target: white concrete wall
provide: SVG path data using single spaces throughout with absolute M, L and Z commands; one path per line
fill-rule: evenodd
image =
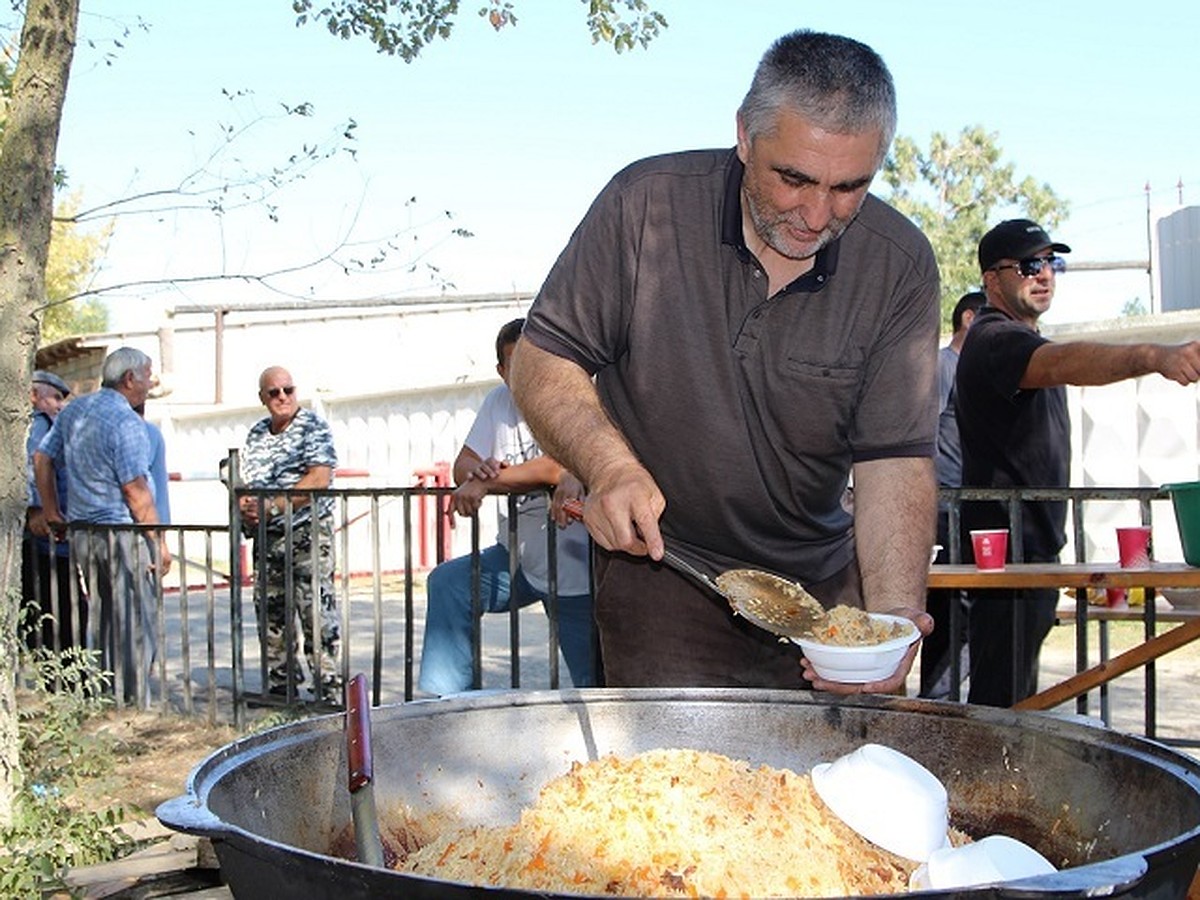
M 227 499 L 216 477 L 218 461 L 242 444 L 247 428 L 264 414 L 256 399 L 258 373 L 269 363 L 289 366 L 305 403 L 321 412 L 332 424 L 341 468 L 366 470 L 366 478 L 342 479 L 338 487 L 412 486 L 416 470 L 453 461 L 483 396 L 496 382 L 493 337 L 502 323 L 525 313 L 528 296 L 468 303 L 340 310 L 229 313 L 224 334 L 225 403 L 213 405 L 215 347 L 211 314 L 176 315 L 173 330 L 164 341 L 156 334 L 98 336 L 91 342 L 134 343 L 159 360 L 163 343 L 174 360 L 168 397 L 150 402 L 147 414 L 164 427 L 170 468 L 186 478 L 171 485 L 173 513 L 177 522 L 226 523 Z M 1200 397 L 1195 386 L 1185 388 L 1154 375 L 1109 386 L 1068 389 L 1073 426 L 1072 486 L 1140 487 L 1200 479 Z M 1054 340 L 1077 340 L 1182 342 L 1200 335 L 1200 313 L 1192 311 L 1045 329 Z M 1100 505 L 1087 513 L 1088 558 L 1116 558 L 1114 526 L 1138 522 L 1136 504 Z M 1169 502 L 1154 508 L 1156 553 L 1163 560 L 1182 558 Z M 383 567 L 394 570 L 402 565 L 402 528 L 395 502 L 381 512 L 381 536 L 388 555 Z M 359 572 L 370 564 L 362 519 L 353 526 L 352 567 Z M 456 554 L 468 546 L 469 528 L 458 528 L 453 537 Z M 492 540 L 495 519 L 488 509 L 482 540 Z
M 452 463 L 487 392 L 500 382 L 494 379 L 420 391 L 321 398 L 321 402 L 305 404 L 325 417 L 333 430 L 340 468 L 365 472 L 336 478 L 335 488 L 411 487 L 417 484 L 416 473 L 440 462 Z M 228 493 L 219 479 L 219 462 L 242 445 L 249 427 L 263 415 L 262 407 L 224 410 L 179 410 L 160 421 L 167 442 L 168 468 L 182 477 L 171 484 L 172 517 L 176 523 L 222 525 L 228 523 Z M 404 528 L 402 505 L 398 498 L 383 499 L 379 508 L 379 539 L 384 552 L 382 568 L 389 572 L 403 568 Z M 350 498 L 344 516 L 351 523 L 350 566 L 355 573 L 372 569 L 370 504 L 366 499 Z M 469 529 L 459 528 L 453 535 L 455 554 L 469 549 Z M 429 560 L 435 546 L 431 503 L 424 524 Z M 495 531 L 495 517 L 488 503 L 483 540 L 490 543 Z M 418 501 L 413 508 L 413 529 L 421 521 Z M 223 561 L 229 555 L 222 547 Z
M 526 294 L 459 301 L 379 304 L 340 308 L 235 309 L 225 312 L 219 336 L 213 311 L 177 312 L 156 333 L 104 336 L 114 344 L 131 343 L 152 354 L 171 393 L 164 400 L 174 407 L 215 404 L 219 369 L 222 405 L 257 406 L 257 378 L 269 365 L 282 365 L 290 370 L 303 397 L 382 394 L 397 390 L 424 389 L 495 377 L 494 339 L 499 328 L 509 320 L 524 315 L 532 298 Z
M 359 470 L 366 475 L 338 478 L 337 488 L 414 486 L 416 472 L 454 460 L 485 394 L 498 383 L 494 343 L 499 327 L 526 312 L 531 297 L 519 295 L 448 301 L 369 305 L 344 309 L 233 310 L 226 313 L 218 340 L 213 312 L 178 312 L 158 331 L 93 336 L 88 342 L 114 348 L 126 343 L 150 353 L 163 375 L 165 394 L 148 402 L 147 415 L 164 430 L 169 469 L 181 477 L 171 484 L 172 517 L 176 523 L 227 524 L 228 496 L 218 477 L 218 466 L 232 448 L 241 448 L 249 427 L 266 413 L 256 398 L 258 374 L 268 365 L 283 364 L 294 376 L 302 404 L 324 415 L 333 429 L 340 469 Z M 400 502 L 382 502 L 379 518 L 384 570 L 402 568 L 404 526 Z M 349 505 L 352 571 L 371 569 L 369 504 L 358 499 Z M 481 539 L 489 544 L 496 532 L 492 504 L 486 504 Z M 454 553 L 467 552 L 470 529 L 458 528 L 452 534 Z M 433 553 L 432 522 L 427 519 L 424 546 Z M 212 402 L 220 380 L 224 402 Z M 227 566 L 227 548 L 215 549 Z M 414 507 L 414 528 L 420 512 Z

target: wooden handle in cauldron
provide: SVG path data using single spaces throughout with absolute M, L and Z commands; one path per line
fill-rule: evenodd
M 353 795 L 373 781 L 373 770 L 369 716 L 369 705 L 365 675 L 359 674 L 351 679 L 347 693 L 346 726 L 348 766 L 348 789 Z
M 368 865 L 382 867 L 385 863 L 373 790 L 373 769 L 367 683 L 364 674 L 358 674 L 351 679 L 347 692 L 346 727 L 348 778 L 358 859 Z

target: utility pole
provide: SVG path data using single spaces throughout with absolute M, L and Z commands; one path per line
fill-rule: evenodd
M 1150 184 L 1148 180 L 1145 185 L 1146 209 L 1147 260 L 1146 272 L 1148 277 L 1149 289 L 1149 309 L 1152 314 L 1158 311 L 1156 307 L 1153 273 L 1153 242 L 1151 217 Z

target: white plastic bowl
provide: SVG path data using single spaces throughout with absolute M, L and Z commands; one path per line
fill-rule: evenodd
M 799 644 L 818 675 L 827 680 L 850 684 L 859 684 L 882 680 L 894 674 L 908 647 L 921 636 L 914 622 L 904 617 L 871 612 L 870 617 L 875 620 L 901 624 L 907 627 L 903 636 L 877 644 L 861 646 L 849 646 L 822 644 L 808 638 L 799 637 L 791 638 L 795 643 Z
M 976 842 L 957 847 L 944 848 L 933 851 L 926 862 L 915 870 L 910 879 L 910 889 L 915 890 L 943 890 L 997 883 L 1054 873 L 1056 869 L 1053 864 L 1032 847 L 1008 836 L 990 835 Z
M 936 776 L 912 758 L 884 745 L 866 744 L 830 763 L 817 764 L 811 772 L 814 787 L 819 796 L 840 819 L 866 839 L 888 851 L 911 860 L 923 862 L 936 850 L 948 846 L 949 816 L 947 790 Z

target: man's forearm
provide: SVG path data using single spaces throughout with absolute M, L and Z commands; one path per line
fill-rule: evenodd
M 585 484 L 593 485 L 609 467 L 638 462 L 634 454 L 603 408 L 591 377 L 575 363 L 547 352 L 522 339 L 513 354 L 510 385 L 517 403 L 544 451 L 579 476 Z
M 486 481 L 489 493 L 521 493 L 543 488 L 553 488 L 557 483 L 563 468 L 552 457 L 542 456 L 525 462 L 503 467 L 496 477 Z
M 1156 373 L 1183 384 L 1193 383 L 1200 368 L 1200 346 L 1195 342 L 1177 346 L 1145 343 L 1129 344 L 1113 344 L 1085 341 L 1044 343 L 1032 355 L 1020 384 L 1022 388 L 1031 389 L 1062 385 L 1097 386 Z
M 305 489 L 328 489 L 332 483 L 333 471 L 332 466 L 314 465 L 307 470 L 296 483 L 289 488 L 279 490 L 298 491 Z M 287 509 L 290 501 L 290 507 L 294 511 L 310 504 L 313 498 L 311 494 L 300 494 L 292 493 L 287 495 L 271 496 L 265 498 L 265 505 L 269 511 L 273 504 L 281 512 Z
M 159 524 L 154 498 L 145 478 L 140 476 L 138 478 L 121 486 L 122 493 L 133 520 L 139 524 Z
M 866 608 L 871 611 L 883 611 L 903 607 L 923 609 L 930 553 L 936 525 L 936 486 L 932 460 L 927 458 L 895 458 L 855 464 L 854 514 L 856 542 Z
M 154 525 L 161 524 L 158 516 L 153 493 L 146 478 L 141 476 L 121 486 L 122 494 L 135 522 L 145 525 Z M 157 544 L 159 557 L 158 562 L 150 567 L 158 569 L 159 576 L 169 571 L 172 563 L 172 557 L 167 544 L 166 533 L 160 529 L 146 532 L 146 538 Z
M 35 481 L 40 498 L 43 512 L 47 519 L 54 521 L 61 520 L 61 511 L 58 507 L 56 475 L 52 459 L 40 451 L 35 451 L 33 459 L 34 467 Z

